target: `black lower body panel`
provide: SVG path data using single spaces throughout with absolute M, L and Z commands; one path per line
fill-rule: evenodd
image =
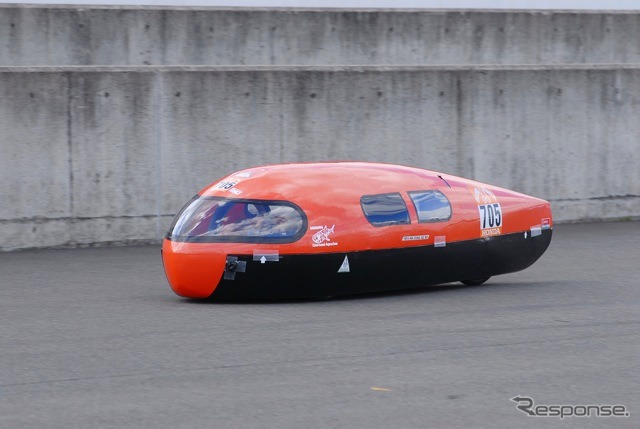
M 447 243 L 445 247 L 427 246 L 342 253 L 280 255 L 278 261 L 253 261 L 253 255 L 233 255 L 246 262 L 245 272 L 237 272 L 233 280 L 222 279 L 211 297 L 222 300 L 260 300 L 313 299 L 374 292 L 407 289 L 471 279 L 476 279 L 523 270 L 533 264 L 546 250 L 551 240 L 552 230 L 548 229 L 533 238 L 528 231 L 526 238 L 524 232 L 460 242 Z M 348 258 L 348 271 L 343 264 Z

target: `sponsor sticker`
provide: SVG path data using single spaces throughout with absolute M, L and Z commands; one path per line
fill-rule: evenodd
M 435 236 L 434 239 L 434 247 L 445 247 L 446 245 L 446 236 Z
M 487 204 L 493 202 L 498 202 L 497 198 L 493 192 L 486 188 L 482 187 L 474 187 L 473 192 L 475 200 L 479 204 Z
M 402 237 L 402 241 L 419 241 L 428 240 L 430 236 L 428 235 L 414 235 L 410 236 L 404 236 Z
M 326 225 L 322 226 L 314 226 L 310 227 L 311 231 L 318 231 L 312 235 L 312 247 L 326 247 L 335 246 L 339 243 L 332 241 L 331 236 L 334 232 L 335 228 L 335 224 L 330 227 Z
M 550 229 L 550 218 L 543 218 L 541 221 L 541 229 L 546 230 L 546 229 Z
M 542 228 L 539 226 L 533 226 L 530 228 L 531 236 L 531 237 L 535 237 L 541 235 L 542 233 Z

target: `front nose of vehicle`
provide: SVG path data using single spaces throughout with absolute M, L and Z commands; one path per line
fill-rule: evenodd
M 162 248 L 162 256 L 166 277 L 173 291 L 178 295 L 191 298 L 207 298 L 214 292 L 222 277 L 225 267 L 226 255 L 221 252 L 212 252 L 209 244 L 175 242 L 165 239 Z

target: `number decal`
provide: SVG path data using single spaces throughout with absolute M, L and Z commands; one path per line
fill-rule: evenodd
M 483 237 L 487 237 L 502 234 L 503 213 L 497 197 L 491 190 L 481 186 L 477 186 L 469 189 L 473 196 L 477 204 L 479 215 L 481 235 Z
M 489 204 L 478 205 L 480 223 L 480 227 L 482 231 L 482 237 L 501 234 L 502 221 L 503 217 L 501 207 L 499 203 L 493 203 Z

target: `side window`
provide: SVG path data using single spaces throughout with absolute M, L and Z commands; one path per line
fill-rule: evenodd
M 361 206 L 366 218 L 372 225 L 377 227 L 400 224 L 409 224 L 410 222 L 408 211 L 405 203 L 400 193 L 387 193 L 389 194 L 366 195 L 361 197 Z
M 446 197 L 442 192 L 435 190 L 430 190 L 426 191 L 412 191 L 408 193 L 413 203 L 417 213 L 419 222 L 437 222 L 446 221 L 451 218 L 452 211 L 450 203 Z

